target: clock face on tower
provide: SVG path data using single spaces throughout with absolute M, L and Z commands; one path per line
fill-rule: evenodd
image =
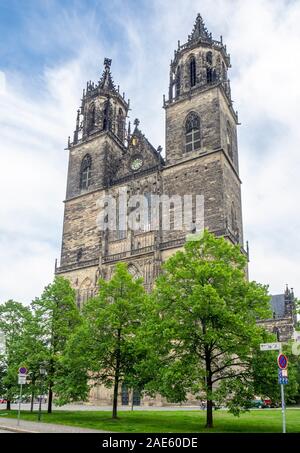
M 142 166 L 143 165 L 143 161 L 141 157 L 139 156 L 135 156 L 131 159 L 130 164 L 130 166 L 131 170 L 135 171 L 139 170 Z

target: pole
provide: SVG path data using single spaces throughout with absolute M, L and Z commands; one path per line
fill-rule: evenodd
M 41 421 L 41 412 L 42 396 L 41 390 L 40 388 L 39 403 L 39 408 L 38 417 L 38 421 Z
M 19 426 L 20 424 L 20 412 L 21 406 L 22 390 L 22 384 L 20 384 L 20 393 L 19 400 L 18 415 L 17 425 Z
M 284 386 L 285 385 L 281 384 L 281 396 L 282 414 L 282 432 L 285 433 L 286 433 L 286 424 L 285 407 L 285 399 L 284 390 Z M 282 353 L 282 345 L 279 346 L 281 346 L 279 352 Z
M 286 433 L 286 422 L 285 405 L 285 399 L 284 390 L 284 386 L 285 385 L 281 384 L 281 391 L 282 409 L 282 417 L 283 433 Z

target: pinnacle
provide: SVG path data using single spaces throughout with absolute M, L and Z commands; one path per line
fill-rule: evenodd
M 212 35 L 208 31 L 206 27 L 202 17 L 200 13 L 198 13 L 196 19 L 192 33 L 189 36 L 189 41 L 198 40 L 199 38 L 212 40 Z

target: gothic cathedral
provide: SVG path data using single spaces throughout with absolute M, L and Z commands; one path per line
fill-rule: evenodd
M 154 148 L 142 132 L 137 118 L 132 126 L 127 121 L 130 103 L 114 84 L 111 73 L 111 60 L 105 59 L 103 73 L 98 83 L 89 82 L 83 92 L 81 106 L 77 112 L 76 127 L 73 139 L 68 141 L 69 162 L 60 266 L 56 266 L 56 275 L 62 275 L 70 280 L 77 293 L 78 306 L 82 304 L 97 291 L 97 281 L 100 276 L 107 278 L 111 276 L 116 262 L 123 261 L 128 263 L 129 272 L 143 277 L 146 288 L 150 289 L 161 268 L 161 264 L 169 255 L 181 248 L 186 239 L 186 231 L 170 228 L 169 230 L 145 228 L 138 231 L 117 229 L 113 231 L 102 231 L 97 227 L 98 199 L 103 194 L 118 197 L 120 187 L 126 186 L 127 194 L 165 194 L 169 196 L 192 194 L 202 194 L 204 201 L 204 227 L 218 236 L 223 236 L 235 244 L 240 244 L 243 254 L 243 233 L 237 137 L 238 118 L 232 104 L 228 70 L 230 66 L 230 57 L 222 40 L 215 40 L 207 30 L 200 15 L 198 15 L 192 32 L 184 45 L 179 42 L 170 66 L 170 81 L 168 98 L 164 98 L 166 129 L 165 157 L 162 156 L 162 147 Z

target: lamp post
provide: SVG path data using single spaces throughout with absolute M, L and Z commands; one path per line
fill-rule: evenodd
M 38 421 L 41 421 L 41 409 L 42 399 L 43 383 L 43 379 L 46 374 L 46 370 L 44 366 L 45 365 L 41 365 L 39 370 L 40 376 L 40 387 L 39 404 Z

